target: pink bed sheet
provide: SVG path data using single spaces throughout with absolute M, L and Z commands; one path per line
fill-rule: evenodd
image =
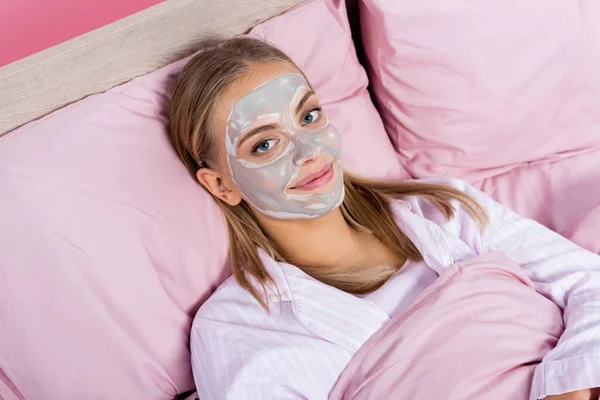
M 353 357 L 330 394 L 329 400 L 406 399 L 498 399 L 525 400 L 529 398 L 535 367 L 549 350 L 555 346 L 563 330 L 562 313 L 558 306 L 535 291 L 522 268 L 500 252 L 490 252 L 453 265 L 411 305 L 370 338 Z
M 568 158 L 551 160 L 523 165 L 509 172 L 480 181 L 472 184 L 525 217 L 534 219 L 587 249 L 600 254 L 600 150 L 591 150 L 583 154 Z

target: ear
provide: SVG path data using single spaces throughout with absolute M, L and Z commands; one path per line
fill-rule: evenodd
M 234 206 L 240 203 L 242 199 L 241 193 L 229 177 L 223 177 L 219 172 L 209 168 L 202 168 L 197 171 L 196 176 L 198 180 L 212 195 L 230 205 Z

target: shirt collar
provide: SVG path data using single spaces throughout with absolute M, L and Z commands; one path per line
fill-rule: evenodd
M 368 338 L 391 318 L 378 306 L 367 299 L 360 298 L 325 284 L 307 274 L 296 266 L 275 260 L 266 252 L 259 248 L 258 253 L 275 286 L 268 284 L 267 296 L 273 313 L 280 308 L 274 305 L 280 302 L 290 302 L 296 319 L 309 331 L 318 337 L 337 344 L 353 352 L 357 351 Z M 426 263 L 439 272 L 452 263 L 452 257 L 442 231 L 438 225 L 411 211 L 413 207 L 410 202 L 401 200 L 393 203 L 392 208 L 397 223 L 417 247 L 424 257 Z
M 270 287 L 268 296 L 272 311 L 276 317 L 279 307 L 273 305 L 281 301 L 290 301 L 295 318 L 308 331 L 318 337 L 341 346 L 352 352 L 356 352 L 360 346 L 390 318 L 382 309 L 372 302 L 358 297 L 323 283 L 312 277 L 293 265 L 276 261 L 260 248 L 259 255 L 278 289 Z M 281 298 L 277 296 L 278 290 Z

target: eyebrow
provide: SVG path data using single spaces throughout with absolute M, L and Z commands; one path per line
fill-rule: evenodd
M 254 136 L 266 131 L 271 130 L 278 129 L 280 125 L 276 124 L 267 124 L 253 129 L 247 133 L 242 136 L 238 143 L 238 147 L 240 146 L 247 140 Z
M 298 113 L 311 96 L 317 94 L 312 90 L 310 90 L 306 92 L 296 107 L 295 112 L 295 114 L 299 114 Z

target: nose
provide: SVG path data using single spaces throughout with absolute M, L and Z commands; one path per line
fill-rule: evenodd
M 315 160 L 322 151 L 322 147 L 314 141 L 309 139 L 304 139 L 296 137 L 294 141 L 294 144 L 297 149 L 293 160 L 295 165 L 300 166 L 311 162 Z

